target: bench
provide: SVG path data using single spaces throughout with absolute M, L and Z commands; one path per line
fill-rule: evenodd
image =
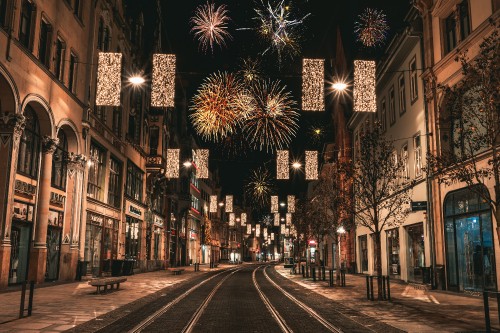
M 93 279 L 88 282 L 89 285 L 94 286 L 97 288 L 96 293 L 99 294 L 101 290 L 101 287 L 104 287 L 104 293 L 105 291 L 106 293 L 108 285 L 109 287 L 110 285 L 112 290 L 114 286 L 116 283 L 116 289 L 119 289 L 120 285 L 120 283 L 126 282 L 128 278 L 122 277 L 109 277 L 107 278 L 103 278 Z
M 179 268 L 175 268 L 170 270 L 172 271 L 174 275 L 181 275 L 181 273 L 186 269 Z

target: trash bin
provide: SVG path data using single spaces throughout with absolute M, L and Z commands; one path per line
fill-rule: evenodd
M 80 281 L 81 281 L 83 276 L 86 275 L 87 269 L 88 261 L 78 261 L 77 266 L 77 268 L 75 280 Z
M 112 261 L 111 274 L 113 276 L 121 276 L 122 274 L 122 269 L 124 261 L 115 259 L 115 260 Z
M 123 275 L 133 275 L 133 269 L 135 262 L 135 260 L 133 259 L 128 259 L 123 261 L 122 272 Z

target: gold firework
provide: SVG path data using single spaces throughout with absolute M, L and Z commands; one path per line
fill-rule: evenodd
M 205 139 L 211 140 L 217 142 L 234 133 L 239 123 L 245 116 L 246 108 L 242 110 L 240 102 L 244 98 L 236 98 L 242 94 L 243 88 L 241 82 L 232 74 L 217 72 L 208 77 L 201 86 L 197 93 L 193 98 L 190 110 L 195 112 L 189 116 L 197 133 Z
M 296 111 L 296 104 L 289 92 L 285 91 L 285 87 L 280 87 L 280 81 L 259 81 L 250 87 L 249 91 L 241 95 L 245 97 L 244 103 L 240 101 L 240 107 L 247 108 L 245 121 L 243 127 L 243 131 L 247 138 L 251 147 L 261 150 L 265 148 L 268 153 L 278 149 L 286 148 L 295 135 L 298 128 L 298 119 L 299 115 Z
M 255 170 L 253 170 L 248 182 L 245 186 L 245 192 L 250 200 L 253 204 L 260 208 L 265 207 L 268 203 L 268 199 L 273 190 L 273 186 L 270 173 L 267 169 L 261 167 Z
M 238 72 L 239 74 L 245 82 L 246 83 L 250 84 L 259 80 L 263 77 L 260 71 L 260 63 L 258 60 L 254 60 L 250 58 L 243 59 L 243 60 L 241 64 L 240 69 Z
M 229 13 L 224 4 L 216 8 L 214 4 L 209 4 L 208 1 L 205 5 L 201 5 L 197 7 L 194 17 L 190 18 L 193 25 L 191 32 L 193 32 L 195 37 L 199 39 L 200 47 L 206 52 L 210 46 L 210 48 L 213 54 L 214 44 L 225 47 L 226 43 L 226 39 L 232 39 L 232 37 L 227 30 L 230 19 L 227 15 Z

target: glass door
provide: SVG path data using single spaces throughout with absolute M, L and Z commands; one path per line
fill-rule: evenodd
M 14 284 L 21 283 L 27 279 L 27 275 L 29 255 L 29 250 L 31 227 L 14 221 L 11 230 L 11 251 L 9 275 L 9 284 Z
M 87 224 L 86 237 L 85 260 L 89 262 L 88 267 L 88 272 L 95 276 L 99 276 L 101 268 L 100 266 L 101 262 L 102 236 L 102 227 L 91 224 Z
M 58 279 L 59 267 L 60 252 L 61 234 L 61 229 L 49 226 L 47 232 L 47 248 L 46 279 L 52 281 Z

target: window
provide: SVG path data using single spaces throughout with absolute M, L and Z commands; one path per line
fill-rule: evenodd
M 459 11 L 460 29 L 461 40 L 463 40 L 467 38 L 471 31 L 470 24 L 469 8 L 467 0 L 465 0 L 460 3 L 458 7 Z
M 158 155 L 157 148 L 158 150 L 159 136 L 159 130 L 158 126 L 152 126 L 150 129 L 149 135 L 150 139 L 149 138 L 150 151 L 149 155 Z
M 121 185 L 120 187 L 121 181 L 121 165 L 120 161 L 113 157 L 111 157 L 110 162 L 109 180 L 108 189 L 108 204 L 114 207 L 119 208 L 121 203 Z
M 402 175 L 403 181 L 405 181 L 409 180 L 410 177 L 408 163 L 408 146 L 406 143 L 401 149 L 401 163 L 403 164 L 402 171 Z
M 33 25 L 35 17 L 36 17 L 35 12 L 35 5 L 28 0 L 24 0 L 22 3 L 21 12 L 19 32 L 19 39 L 20 43 L 31 51 L 33 42 Z
M 7 23 L 7 1 L 9 0 L 0 0 L 0 27 L 4 28 L 8 26 Z
M 98 200 L 102 201 L 103 190 L 101 186 L 104 180 L 105 168 L 105 160 L 106 152 L 101 148 L 92 142 L 90 148 L 90 164 L 88 176 L 88 184 L 87 195 L 92 198 Z
M 385 98 L 383 98 L 381 104 L 381 111 L 380 120 L 382 132 L 385 132 L 387 127 L 387 123 L 386 106 L 386 102 Z
M 55 74 L 57 78 L 61 81 L 63 81 L 64 77 L 64 69 L 65 53 L 66 45 L 65 47 L 65 42 L 59 37 L 58 37 L 56 42 L 56 46 L 55 63 Z
M 129 160 L 127 164 L 126 195 L 138 201 L 142 201 L 143 183 L 143 178 L 144 174 L 143 171 L 130 161 Z
M 81 20 L 82 18 L 82 1 L 78 0 L 74 0 L 74 13 L 77 18 Z
M 390 121 L 390 125 L 392 125 L 394 124 L 396 120 L 395 105 L 395 97 L 394 86 L 392 86 L 389 93 L 389 105 Z
M 400 272 L 400 251 L 399 232 L 398 228 L 386 231 L 387 237 L 387 246 L 388 264 L 388 268 L 389 274 L 395 276 L 399 278 Z
M 422 155 L 421 138 L 421 134 L 416 134 L 413 139 L 414 153 L 415 173 L 415 177 L 419 177 L 422 176 Z
M 110 43 L 111 39 L 110 34 L 110 30 L 109 26 L 107 26 L 104 28 L 102 44 L 102 49 L 104 52 L 108 52 L 110 49 Z
M 406 112 L 406 106 L 405 89 L 405 85 L 404 74 L 402 74 L 399 78 L 398 83 L 399 81 L 399 113 L 400 115 Z
M 200 204 L 199 199 L 192 195 L 191 196 L 191 208 L 193 208 L 199 212 L 200 212 Z
M 44 67 L 50 68 L 51 47 L 52 43 L 52 26 L 46 21 L 42 18 L 41 22 L 40 33 L 39 52 L 38 56 L 40 61 L 46 66 Z
M 131 94 L 130 99 L 129 115 L 128 134 L 129 139 L 134 143 L 138 144 L 140 143 L 141 121 L 141 117 L 140 119 L 142 108 L 142 96 L 139 92 L 135 92 Z
M 363 236 L 359 236 L 359 246 L 360 252 L 361 270 L 363 272 L 368 271 L 368 252 L 367 239 L 367 235 L 361 235 Z
M 451 13 L 444 21 L 444 52 L 445 56 L 447 54 L 455 48 L 457 43 L 456 32 L 456 22 L 455 13 Z
M 413 103 L 418 97 L 418 85 L 417 68 L 416 57 L 414 57 L 410 63 L 410 92 L 411 102 Z
M 95 116 L 103 122 L 107 121 L 106 120 L 106 107 L 104 106 L 96 106 L 95 109 Z
M 66 136 L 63 130 L 59 130 L 58 137 L 59 142 L 57 147 L 53 155 L 52 167 L 51 182 L 51 186 L 64 190 L 66 185 L 67 165 L 66 159 L 68 155 L 68 145 Z
M 32 107 L 28 105 L 25 109 L 24 114 L 26 119 L 25 124 L 25 128 L 20 139 L 17 171 L 32 178 L 36 178 L 38 173 L 38 164 L 41 144 L 40 137 L 40 129 L 38 119 Z
M 112 130 L 114 134 L 121 138 L 121 115 L 122 111 L 121 107 L 114 107 L 113 110 L 113 117 Z
M 97 48 L 102 51 L 103 49 L 103 45 L 104 27 L 104 21 L 102 17 L 99 20 L 98 35 L 98 39 Z
M 71 51 L 70 56 L 69 72 L 68 83 L 68 87 L 71 92 L 75 93 L 76 91 L 76 87 L 78 68 L 78 57 L 72 52 Z
M 137 219 L 133 218 L 129 216 L 126 216 L 125 244 L 125 259 L 137 259 L 139 255 L 140 248 L 141 232 L 141 221 Z

